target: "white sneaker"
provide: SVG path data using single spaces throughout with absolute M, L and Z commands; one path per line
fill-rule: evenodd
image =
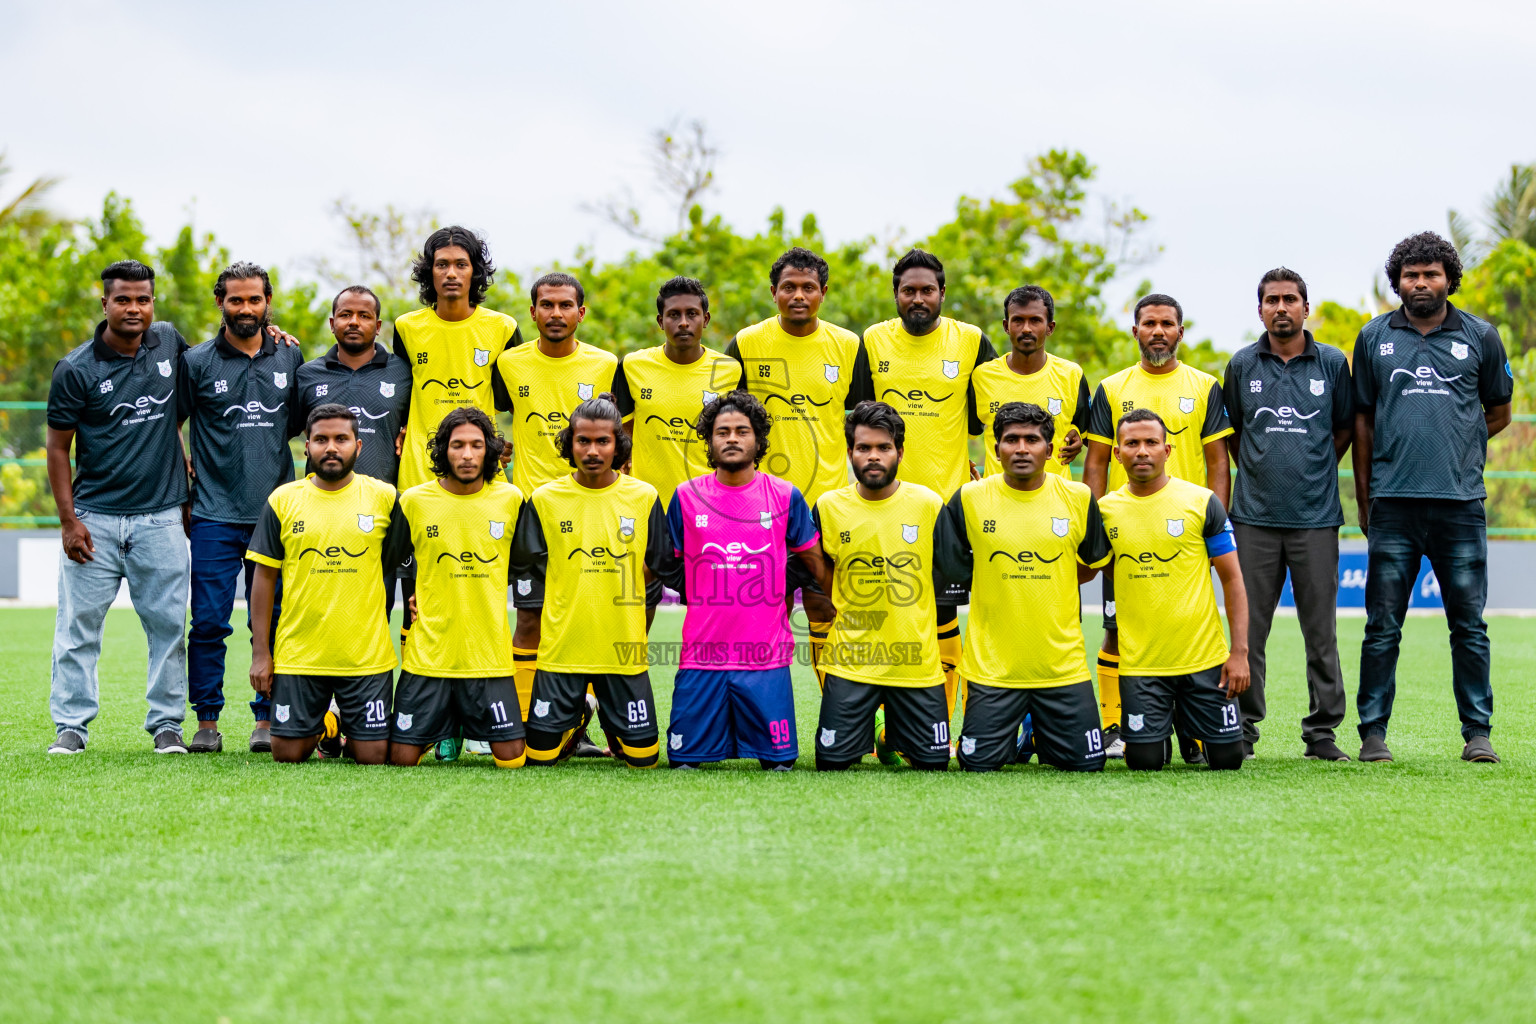
M 491 753 L 491 748 L 488 742 L 465 739 L 464 744 L 464 752 L 488 757 Z
M 1116 737 L 1105 749 L 1105 757 L 1108 759 L 1124 759 L 1125 755 L 1125 744 L 1123 739 Z

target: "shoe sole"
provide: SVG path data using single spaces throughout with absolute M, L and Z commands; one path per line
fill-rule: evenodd
M 1362 756 L 1358 759 L 1364 763 L 1389 763 L 1393 761 L 1392 756 L 1386 756 L 1368 757 Z
M 173 745 L 175 746 L 158 747 L 153 751 L 157 754 L 188 754 L 188 749 L 182 745 Z
M 1463 760 L 1469 763 L 1500 763 L 1500 759 L 1497 755 L 1491 756 L 1479 756 L 1468 758 L 1464 757 Z
M 1305 754 L 1303 759 L 1310 760 L 1315 760 L 1336 763 L 1346 762 L 1351 759 L 1347 756 L 1336 758 L 1326 758 L 1319 755 L 1309 754 Z M 1389 757 L 1381 760 L 1391 760 Z
M 74 749 L 49 747 L 47 753 L 51 755 L 72 755 L 84 752 L 84 748 Z
M 222 745 L 211 747 L 202 747 L 189 745 L 187 748 L 187 753 L 215 753 L 222 752 Z
M 272 748 L 270 741 L 263 742 L 253 741 L 249 743 L 249 751 L 253 753 L 270 753 Z

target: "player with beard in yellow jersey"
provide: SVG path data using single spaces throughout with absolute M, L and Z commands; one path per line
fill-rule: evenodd
M 1070 480 L 1070 465 L 1083 447 L 1091 399 L 1081 366 L 1047 351 L 1046 344 L 1055 329 L 1053 296 L 1043 287 L 1028 285 L 1010 291 L 1004 303 L 1005 329 L 1012 345 L 1007 355 L 980 365 L 972 373 L 968 398 L 971 434 L 984 436 L 984 477 L 1003 472 L 989 429 L 1000 407 L 1010 402 L 1033 404 L 1045 409 L 1053 418 L 1053 453 L 1045 469 Z
M 394 352 L 412 368 L 412 390 L 406 425 L 401 439 L 397 486 L 402 490 L 433 480 L 428 454 L 429 443 L 444 415 L 456 407 L 472 406 L 494 416 L 491 376 L 497 355 L 520 340 L 518 324 L 511 316 L 481 306 L 496 269 L 485 241 L 465 227 L 455 225 L 432 232 L 410 270 L 424 306 L 394 321 Z M 410 624 L 409 597 L 414 591 L 414 563 L 399 568 L 398 577 L 405 606 L 400 640 L 407 642 Z
M 1121 487 L 1127 479 L 1124 469 L 1110 458 L 1118 419 L 1135 409 L 1151 409 L 1167 426 L 1171 450 L 1166 465 L 1170 476 L 1210 488 L 1226 507 L 1230 494 L 1229 457 L 1224 439 L 1231 433 L 1219 380 L 1177 359 L 1178 347 L 1184 335 L 1182 308 L 1173 297 L 1155 292 L 1141 298 L 1134 309 L 1132 331 L 1142 355 L 1138 363 L 1105 379 L 1096 390 L 1090 409 L 1083 480 L 1098 500 Z M 1120 660 L 1113 575 L 1104 575 L 1104 639 L 1098 659 L 1099 692 L 1107 756 L 1121 757 L 1123 750 L 1119 726 L 1122 711 L 1119 682 Z M 1186 762 L 1199 763 L 1203 756 L 1194 742 L 1181 736 L 1181 753 Z
M 561 435 L 561 450 L 575 471 L 540 487 L 525 504 L 514 543 L 514 560 L 529 569 L 543 618 L 526 740 L 529 765 L 550 765 L 566 756 L 585 713 L 588 688 L 595 692 L 603 730 L 615 755 L 634 768 L 654 767 L 658 759 L 658 723 L 648 668 L 645 589 L 651 577 L 676 576 L 670 536 L 654 487 L 616 469 L 628 461 L 631 444 L 610 394 L 577 405 Z
M 545 483 L 569 476 L 570 464 L 561 453 L 559 437 L 569 423 L 570 410 L 599 394 L 611 391 L 617 356 L 580 341 L 576 333 L 586 314 L 584 289 L 576 277 L 561 272 L 541 276 L 530 289 L 530 313 L 538 333 L 536 344 L 511 346 L 497 359 L 492 380 L 497 409 L 511 414 L 512 483 L 527 497 Z M 513 645 L 521 694 L 531 692 L 540 641 L 540 610 L 533 579 L 525 574 L 515 579 L 513 599 L 517 614 Z M 576 756 L 603 756 L 605 752 L 586 737 L 585 721 L 577 733 Z
M 848 485 L 844 424 L 845 411 L 853 406 L 849 388 L 859 347 L 857 334 L 819 319 L 819 310 L 828 292 L 829 266 L 821 256 L 801 246 L 784 252 L 770 268 L 769 280 L 778 315 L 739 331 L 726 346 L 726 354 L 742 363 L 746 389 L 763 404 L 773 418 L 773 447 L 760 468 L 797 486 L 812 509 L 822 494 Z M 812 661 L 819 683 L 823 677 L 820 659 L 833 613 L 832 605 L 797 558 L 789 559 L 786 596 L 792 610 L 797 589 L 805 609 Z
M 961 672 L 968 694 L 958 752 L 960 766 L 969 771 L 993 771 L 1038 751 L 1041 763 L 1072 771 L 1099 771 L 1105 763 L 1098 708 L 1084 653 L 1079 586 L 1110 561 L 1110 545 L 1095 501 L 1087 488 L 1052 470 L 1055 417 L 1039 405 L 1008 402 L 999 407 L 993 420 L 994 452 L 1003 472 L 965 484 L 950 498 L 940 519 L 936 556 L 945 578 L 970 584 L 971 600 Z M 1020 750 L 1015 739 L 1026 716 L 1032 721 L 1032 745 Z
M 824 555 L 833 562 L 831 597 L 837 609 L 822 660 L 826 673 L 815 749 L 817 770 L 845 770 L 858 761 L 877 742 L 877 710 L 885 707 L 886 737 L 878 752 L 905 759 L 913 768 L 944 771 L 950 756 L 949 725 L 935 619 L 934 528 L 944 500 L 924 485 L 897 479 L 903 456 L 905 427 L 901 415 L 887 402 L 862 402 L 847 417 L 845 438 L 857 483 L 824 495 L 812 512 Z
M 307 418 L 305 452 L 314 470 L 307 478 L 279 486 L 269 497 L 254 530 L 246 557 L 256 563 L 250 599 L 253 646 L 250 677 L 255 692 L 270 695 L 273 707 L 272 760 L 298 763 L 310 757 L 327 731 L 326 715 L 334 697 L 341 730 L 347 735 L 351 754 L 359 764 L 383 764 L 387 758 L 393 674 L 397 661 L 384 612 L 385 551 L 399 508 L 393 486 L 353 471 L 360 447 L 357 416 L 347 407 L 330 403 L 313 409 Z M 274 645 L 269 643 L 274 597 L 280 576 L 284 602 Z
M 502 479 L 498 460 L 503 442 L 497 438 L 493 422 L 480 410 L 466 407 L 451 411 L 441 422 L 432 443 L 431 461 L 438 480 L 409 489 L 400 496 L 399 522 L 391 533 L 390 559 L 397 564 L 413 556 L 418 559 L 415 622 L 395 694 L 390 759 L 396 765 L 418 765 L 429 746 L 458 736 L 488 744 L 496 766 L 515 769 L 524 763 L 523 722 L 529 697 L 516 689 L 507 604 L 512 545 L 523 498 L 519 490 Z
M 1232 529 L 1222 502 L 1211 490 L 1170 475 L 1166 469 L 1172 449 L 1166 425 L 1157 413 L 1143 406 L 1119 418 L 1115 454 L 1128 482 L 1099 503 L 1112 551 L 1121 631 L 1124 757 L 1131 770 L 1160 770 L 1168 760 L 1165 747 L 1174 728 L 1204 743 L 1205 761 L 1212 769 L 1237 770 L 1244 760 L 1238 695 L 1249 687 L 1247 598 Z M 1221 580 L 1232 641 L 1229 648 L 1217 610 L 1210 574 L 1213 566 Z
M 862 339 L 850 397 L 888 402 L 904 417 L 912 444 L 903 471 L 907 479 L 929 488 L 947 500 L 963 483 L 980 475 L 968 459 L 969 418 L 967 396 L 973 369 L 997 357 L 992 345 L 979 327 L 942 316 L 945 282 L 943 264 L 935 255 L 914 248 L 898 260 L 891 275 L 898 317 L 867 328 Z M 938 633 L 948 704 L 952 715 L 958 700 L 963 701 L 956 669 L 962 652 L 957 606 L 966 602 L 965 589 L 947 582 L 937 598 Z

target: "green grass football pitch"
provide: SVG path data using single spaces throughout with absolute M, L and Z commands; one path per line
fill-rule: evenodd
M 224 755 L 156 758 L 142 729 L 144 644 L 132 612 L 112 612 L 102 659 L 103 708 L 84 756 L 45 757 L 51 610 L 0 610 L 0 1020 L 377 1021 L 977 1021 L 1150 1020 L 1273 1021 L 1530 1020 L 1536 968 L 1536 781 L 1532 753 L 1536 620 L 1493 621 L 1497 766 L 1461 763 L 1443 619 L 1409 620 L 1388 766 L 1304 762 L 1297 722 L 1305 707 L 1301 646 L 1294 619 L 1279 620 L 1271 648 L 1271 715 L 1258 758 L 1234 776 L 1179 767 L 1154 776 L 1073 776 L 1031 766 L 989 776 L 920 774 L 872 765 L 841 776 L 765 774 L 752 763 L 690 773 L 636 772 L 607 761 L 501 773 L 480 757 L 408 770 L 329 762 L 285 767 L 246 752 L 244 629 L 233 638 Z M 813 679 L 797 669 L 802 768 L 808 767 L 817 705 Z M 1352 691 L 1362 619 L 1341 620 L 1341 650 Z M 663 612 L 653 636 L 674 639 L 681 617 Z M 653 674 L 664 713 L 671 671 Z M 1339 739 L 1356 750 L 1353 709 Z

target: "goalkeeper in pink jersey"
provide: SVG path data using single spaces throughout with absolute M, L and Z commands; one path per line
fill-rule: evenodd
M 666 514 L 674 552 L 682 560 L 687 610 L 682 632 L 683 646 L 675 680 L 666 752 L 671 768 L 689 768 L 730 758 L 757 758 L 765 770 L 790 771 L 799 754 L 790 666 L 795 653 L 786 610 L 786 572 L 790 557 L 798 558 L 825 589 L 832 585 L 807 503 L 795 485 L 756 469 L 769 449 L 770 418 L 761 402 L 740 389 L 705 405 L 696 426 L 714 473 L 692 479 L 678 488 Z

